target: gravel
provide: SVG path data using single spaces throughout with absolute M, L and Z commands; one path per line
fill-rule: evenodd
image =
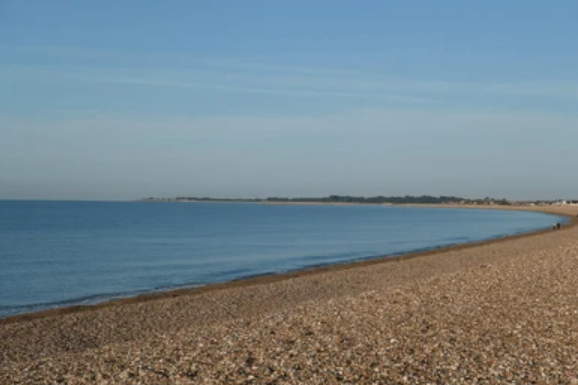
M 405 259 L 396 262 L 369 264 L 299 275 L 284 279 L 172 296 L 168 294 L 155 300 L 138 301 L 66 314 L 47 313 L 42 317 L 0 323 L 0 384 L 524 384 L 578 384 L 578 226 L 569 226 L 562 230 Z

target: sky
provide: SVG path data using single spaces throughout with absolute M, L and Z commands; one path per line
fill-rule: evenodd
M 357 1 L 138 1 L 0 0 L 0 199 L 52 199 L 123 200 L 143 197 L 206 196 L 229 198 L 242 197 L 356 195 L 456 195 L 470 198 L 545 199 L 578 199 L 578 1 Z

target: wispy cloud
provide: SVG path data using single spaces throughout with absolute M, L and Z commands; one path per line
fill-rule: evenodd
M 521 82 L 519 83 L 513 83 L 491 84 L 485 87 L 484 91 L 490 94 L 515 95 L 518 96 L 532 96 L 555 97 L 563 98 L 578 99 L 578 84 L 568 83 L 546 82 Z
M 115 52 L 72 47 L 9 47 L 17 52 L 61 59 L 57 66 L 16 63 L 11 67 L 0 65 L 0 76 L 7 74 L 6 78 L 23 80 L 41 76 L 57 79 L 69 79 L 81 82 L 102 82 L 118 84 L 181 89 L 222 91 L 227 93 L 287 96 L 294 98 L 331 98 L 369 100 L 421 105 L 425 104 L 440 105 L 455 104 L 459 105 L 470 98 L 481 98 L 491 102 L 492 97 L 511 98 L 552 98 L 569 101 L 578 100 L 578 84 L 543 81 L 521 82 L 464 82 L 447 79 L 421 79 L 393 77 L 383 73 L 349 69 L 293 65 L 253 58 L 228 58 L 216 57 L 210 58 L 177 53 L 137 53 Z
M 38 133 L 45 132 L 48 139 L 57 131 L 69 136 L 74 132 L 84 135 L 99 136 L 106 140 L 115 133 L 123 135 L 130 140 L 134 140 L 134 134 L 138 137 L 156 134 L 157 137 L 173 137 L 194 139 L 202 136 L 221 137 L 234 137 L 293 136 L 299 137 L 311 134 L 318 134 L 327 139 L 332 135 L 349 135 L 354 131 L 361 138 L 370 138 L 376 134 L 386 139 L 389 134 L 404 133 L 420 133 L 426 135 L 454 135 L 462 133 L 477 133 L 484 136 L 485 140 L 494 140 L 491 138 L 507 138 L 511 141 L 519 141 L 528 136 L 543 136 L 547 129 L 550 137 L 557 138 L 573 138 L 578 136 L 575 128 L 578 124 L 578 117 L 535 112 L 497 112 L 426 110 L 398 109 L 359 109 L 325 114 L 313 117 L 294 116 L 289 114 L 275 117 L 268 117 L 249 115 L 193 117 L 189 116 L 135 117 L 127 118 L 103 115 L 77 119 L 48 119 L 31 117 L 3 120 L 0 125 L 7 129 L 13 126 L 12 133 L 25 135 L 26 131 Z M 561 141 L 549 139 L 548 142 L 557 146 L 574 146 L 573 141 Z M 383 146 L 387 143 L 377 143 L 377 146 Z
M 221 83 L 213 83 L 207 84 L 183 81 L 157 80 L 150 78 L 113 77 L 93 78 L 86 77 L 85 80 L 105 81 L 117 83 L 172 88 L 210 89 L 228 92 L 270 95 L 278 95 L 294 97 L 314 97 L 361 98 L 366 98 L 418 103 L 435 103 L 437 100 L 421 97 L 407 96 L 398 94 L 359 92 L 345 88 L 321 87 L 314 88 L 306 85 L 299 87 L 280 84 L 270 84 L 270 87 L 260 87 L 238 84 L 231 82 L 229 84 Z

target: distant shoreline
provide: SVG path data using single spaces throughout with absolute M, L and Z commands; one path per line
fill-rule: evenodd
M 153 202 L 241 202 L 264 203 L 275 203 L 290 204 L 294 203 L 311 204 L 317 203 L 326 204 L 344 203 L 349 204 L 502 204 L 507 205 L 512 203 L 505 199 L 496 199 L 487 197 L 483 199 L 472 199 L 455 196 L 438 196 L 426 195 L 414 196 L 410 195 L 400 196 L 385 196 L 381 195 L 375 196 L 330 195 L 329 196 L 307 197 L 291 197 L 275 196 L 264 198 L 224 198 L 189 196 L 163 197 L 152 197 L 140 199 L 136 201 Z
M 135 202 L 200 203 L 251 203 L 281 205 L 415 205 L 419 207 L 424 207 L 428 205 L 440 205 L 456 207 L 544 207 L 572 205 L 578 206 L 578 201 L 568 200 L 533 200 L 513 201 L 505 199 L 496 199 L 492 198 L 474 199 L 451 196 L 433 196 L 429 195 L 415 196 L 365 196 L 332 195 L 323 197 L 298 197 L 292 198 L 280 197 L 258 198 L 221 198 L 203 197 L 143 198 L 135 200 Z
M 545 212 L 550 209 L 565 208 L 578 207 L 578 205 L 536 204 L 534 205 L 518 204 L 512 204 L 508 205 L 500 204 L 465 204 L 449 203 L 445 204 L 417 203 L 383 203 L 361 202 L 329 202 L 307 201 L 293 201 L 289 202 L 281 201 L 265 201 L 229 200 L 213 200 L 207 201 L 197 200 L 138 200 L 137 202 L 179 203 L 242 203 L 268 205 L 278 205 L 331 206 L 392 206 L 405 207 L 428 208 L 450 208 L 473 209 L 501 210 L 510 211 L 528 211 Z

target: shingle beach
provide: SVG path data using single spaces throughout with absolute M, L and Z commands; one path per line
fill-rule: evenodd
M 187 290 L 115 302 L 87 309 L 71 309 L 0 320 L 0 384 L 386 384 L 578 384 L 578 227 L 574 222 L 558 230 L 550 230 L 531 235 L 432 252 L 391 261 L 363 263 L 215 286 L 200 290 Z M 548 210 L 576 216 L 578 206 Z

